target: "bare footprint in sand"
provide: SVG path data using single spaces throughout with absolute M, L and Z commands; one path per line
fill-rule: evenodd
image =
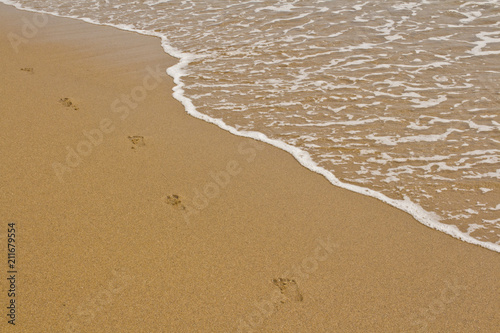
M 68 98 L 61 98 L 59 101 L 63 106 L 71 108 L 75 110 L 75 111 L 80 109 Z
M 135 149 L 138 147 L 140 147 L 145 146 L 144 137 L 142 136 L 128 136 L 128 139 L 132 142 L 133 146 L 132 145 L 131 149 Z
M 33 68 L 22 68 L 19 70 L 27 72 L 31 74 L 35 73 L 34 72 Z
M 165 196 L 162 198 L 165 203 L 179 209 L 184 210 L 185 210 L 185 206 L 182 204 L 179 196 L 175 194 L 171 195 Z
M 303 301 L 303 297 L 301 293 L 295 280 L 291 279 L 283 278 L 277 278 L 279 279 L 274 279 L 272 280 L 273 284 L 277 286 L 280 290 L 281 293 L 290 300 L 298 302 Z

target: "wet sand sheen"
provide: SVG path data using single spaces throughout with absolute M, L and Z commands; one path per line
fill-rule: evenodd
M 2 189 L 0 211 L 3 222 L 16 221 L 19 229 L 19 287 L 17 323 L 12 332 L 238 332 L 386 332 L 417 331 L 425 326 L 428 332 L 495 332 L 498 326 L 499 254 L 457 240 L 421 225 L 408 215 L 379 201 L 331 186 L 324 178 L 301 167 L 289 154 L 269 146 L 229 134 L 212 125 L 189 117 L 171 96 L 172 82 L 162 71 L 176 62 L 160 48 L 159 40 L 113 29 L 54 17 L 15 53 L 6 37 L 10 31 L 21 35 L 22 17 L 31 21 L 33 14 L 0 5 L 2 88 L 1 150 L 5 159 L 0 165 Z M 62 173 L 59 181 L 53 163 L 61 163 Z M 80 153 L 78 158 L 66 160 L 70 150 Z M 2 283 L 2 305 L 8 300 Z

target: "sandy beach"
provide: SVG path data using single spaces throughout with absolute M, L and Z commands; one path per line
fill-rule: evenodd
M 75 20 L 17 10 L 10 6 L 0 5 L 0 112 L 0 155 L 0 247 L 5 249 L 0 271 L 2 319 L 0 332 L 493 332 L 498 332 L 500 321 L 500 254 L 458 240 L 420 224 L 413 217 L 378 200 L 332 186 L 325 178 L 302 167 L 290 154 L 263 143 L 233 135 L 215 126 L 187 115 L 182 104 L 172 97 L 173 82 L 165 71 L 177 61 L 164 53 L 159 39 Z M 10 287 L 7 257 L 8 223 L 15 223 L 16 249 L 15 297 L 8 296 Z M 15 299 L 15 318 L 9 317 L 10 300 Z

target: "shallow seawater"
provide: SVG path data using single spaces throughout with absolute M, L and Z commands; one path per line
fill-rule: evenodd
M 239 131 L 255 131 L 308 153 L 311 160 L 301 161 L 306 165 L 318 166 L 331 173 L 347 188 L 365 187 L 381 194 L 380 198 L 412 213 L 422 222 L 435 227 L 448 225 L 457 228 L 465 240 L 470 237 L 493 249 L 500 250 L 500 1 L 425 0 L 421 1 L 320 1 L 236 1 L 180 0 L 146 1 L 90 0 L 60 1 L 19 0 L 15 2 L 25 7 L 149 32 L 166 37 L 170 49 L 187 64 L 176 73 L 183 84 L 183 96 L 189 99 L 198 112 L 220 120 Z

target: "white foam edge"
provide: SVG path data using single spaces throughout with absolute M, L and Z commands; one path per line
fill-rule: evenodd
M 403 200 L 391 199 L 383 194 L 370 189 L 355 185 L 341 182 L 329 171 L 317 165 L 311 158 L 307 152 L 278 140 L 268 138 L 265 134 L 253 131 L 240 131 L 220 120 L 198 112 L 190 99 L 184 95 L 184 84 L 181 79 L 185 74 L 184 68 L 194 59 L 198 58 L 196 55 L 182 52 L 170 45 L 167 38 L 160 33 L 144 30 L 134 28 L 128 25 L 117 25 L 106 23 L 102 23 L 89 18 L 85 18 L 74 16 L 26 8 L 19 4 L 6 0 L 0 0 L 4 4 L 13 6 L 18 9 L 38 13 L 48 14 L 59 17 L 76 19 L 97 25 L 114 27 L 121 30 L 130 31 L 144 35 L 160 37 L 163 49 L 170 56 L 180 59 L 178 63 L 172 66 L 167 69 L 167 74 L 171 76 L 175 84 L 173 91 L 173 97 L 183 104 L 187 113 L 194 117 L 216 125 L 222 129 L 238 136 L 250 138 L 267 143 L 273 146 L 288 152 L 303 166 L 312 171 L 322 175 L 333 185 L 358 193 L 378 199 L 413 216 L 416 220 L 430 228 L 440 231 L 465 242 L 483 247 L 490 250 L 500 253 L 500 244 L 480 241 L 462 232 L 455 226 L 441 223 L 432 218 L 433 214 L 425 210 L 419 205 L 413 202 L 407 197 Z

